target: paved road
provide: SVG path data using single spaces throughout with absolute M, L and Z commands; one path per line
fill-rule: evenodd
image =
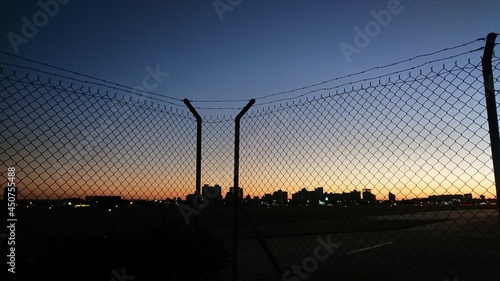
M 302 209 L 277 215 L 278 220 L 268 223 L 260 223 L 259 228 L 269 236 L 280 232 L 280 237 L 269 237 L 264 238 L 283 270 L 292 270 L 285 279 L 277 276 L 263 250 L 255 239 L 240 239 L 240 280 L 290 280 L 294 281 L 307 280 L 396 280 L 401 281 L 426 280 L 447 281 L 456 280 L 500 280 L 500 224 L 497 211 L 493 209 L 442 211 L 367 217 L 356 212 L 373 212 L 368 208 L 343 213 L 331 212 L 334 218 L 297 218 Z M 24 216 L 18 232 L 20 238 L 26 235 L 40 238 L 49 235 L 90 231 L 85 229 L 90 225 L 98 229 L 107 229 L 111 225 L 134 227 L 147 221 L 151 223 L 160 222 L 161 210 L 131 210 L 123 213 L 106 212 L 97 216 L 88 216 L 87 212 L 61 212 L 57 220 L 48 220 L 47 214 L 42 212 Z M 227 223 L 219 229 L 230 239 L 231 224 Z M 328 242 L 335 245 L 325 259 L 327 252 L 321 245 Z M 222 273 L 223 280 L 230 280 L 231 273 L 230 269 Z M 419 224 L 414 222 L 430 220 L 434 223 Z M 248 232 L 248 227 L 242 225 L 241 230 Z M 282 219 L 282 215 L 288 215 L 287 220 Z M 247 233 L 241 237 L 252 237 Z M 227 245 L 231 246 L 231 241 L 227 240 Z M 226 209 L 220 209 L 223 215 Z
M 466 211 L 452 211 L 430 212 L 405 215 L 369 217 L 367 220 L 447 219 L 436 223 L 428 224 L 410 228 L 388 231 L 352 233 L 337 233 L 290 237 L 266 238 L 267 243 L 284 270 L 291 270 L 285 279 L 277 278 L 269 261 L 255 239 L 240 240 L 240 280 L 365 280 L 396 280 L 401 281 L 426 280 L 447 281 L 456 280 L 500 280 L 500 224 L 497 210 L 468 210 Z M 327 242 L 328 238 L 334 243 L 338 244 L 338 248 L 325 260 L 326 250 L 320 250 L 320 261 L 315 256 L 315 249 L 321 244 L 318 239 Z M 224 273 L 224 279 L 230 280 L 230 271 Z

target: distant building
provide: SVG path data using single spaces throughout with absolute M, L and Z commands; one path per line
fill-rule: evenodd
M 234 200 L 235 189 L 234 187 L 230 187 L 230 189 L 226 194 L 225 200 L 227 204 L 232 204 Z M 243 188 L 239 187 L 238 189 L 237 187 L 238 192 L 238 196 L 240 200 L 240 201 L 244 198 L 243 195 Z
M 376 202 L 376 197 L 375 195 L 371 193 L 371 189 L 366 188 L 364 189 L 363 190 L 363 201 L 365 201 L 367 203 L 372 204 Z
M 473 199 L 473 197 L 471 193 L 467 193 L 469 194 L 464 194 L 464 200 L 467 201 L 472 201 Z
M 344 202 L 346 197 L 345 198 L 345 193 L 341 194 L 342 193 L 324 193 L 325 201 L 327 201 L 327 204 L 336 205 L 340 204 Z
M 61 203 L 61 208 L 72 208 L 85 207 L 89 207 L 90 205 L 89 203 L 80 198 L 68 198 L 66 199 L 62 199 L 60 203 Z
M 361 192 L 357 191 L 358 190 L 354 190 L 349 193 L 350 201 L 354 202 L 358 202 L 361 201 Z
M 362 201 L 361 198 L 361 192 L 357 191 L 358 190 L 354 190 L 350 192 L 334 193 L 325 193 L 323 196 L 326 204 L 329 205 L 353 205 L 357 204 Z
M 432 202 L 439 203 L 455 203 L 464 201 L 464 195 L 456 194 L 454 195 L 448 194 L 446 195 L 433 195 L 428 197 L 428 200 Z
M 388 199 L 391 203 L 396 201 L 396 197 L 395 194 L 394 194 L 390 192 L 389 193 Z
M 266 194 L 262 197 L 262 202 L 265 204 L 275 206 L 279 205 L 283 206 L 287 204 L 288 202 L 288 192 L 280 190 L 279 190 L 277 191 L 276 191 L 272 194 L 268 193 Z
M 324 204 L 324 200 L 325 200 L 323 187 L 317 187 L 311 195 L 311 203 L 314 204 Z
M 222 188 L 217 184 L 213 186 L 211 186 L 207 184 L 206 184 L 202 186 L 202 194 L 212 203 L 221 203 L 222 201 L 222 194 L 221 192 Z
M 239 198 L 243 198 L 243 188 L 239 187 L 237 188 L 238 192 L 238 196 Z M 229 192 L 233 194 L 235 193 L 235 189 L 234 187 L 230 187 L 230 191 Z
M 292 200 L 297 204 L 303 204 L 318 205 L 320 202 L 325 200 L 325 197 L 323 191 L 323 187 L 318 187 L 313 191 L 309 191 L 305 188 L 296 193 L 292 194 Z
M 281 205 L 286 205 L 288 202 L 288 192 L 280 190 L 273 192 L 272 198 L 275 202 L 276 200 L 276 204 Z
M 196 193 L 194 193 L 186 195 L 186 201 L 189 205 L 193 205 L 194 200 L 195 202 L 196 196 L 195 198 Z
M 300 204 L 304 204 L 308 203 L 308 192 L 306 188 L 303 188 L 303 189 L 293 194 L 292 195 L 292 200 L 297 203 Z
M 121 197 L 119 196 L 87 196 L 85 199 L 85 203 L 86 203 L 93 207 L 98 207 L 109 208 L 114 207 L 120 205 L 121 201 Z

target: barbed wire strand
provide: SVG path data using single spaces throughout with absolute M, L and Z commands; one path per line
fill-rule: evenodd
M 153 100 L 184 108 L 185 106 L 180 104 L 176 104 L 176 103 L 163 100 L 154 97 L 150 97 L 144 94 L 142 94 L 135 92 L 111 86 L 102 84 L 101 83 L 83 80 L 76 78 L 63 75 L 49 72 L 42 70 L 36 69 L 31 67 L 23 66 L 5 62 L 4 61 L 0 61 L 0 65 L 1 64 L 26 70 L 29 70 L 48 75 L 60 78 L 63 78 L 86 84 L 91 84 L 108 88 L 116 90 L 133 94 L 137 96 L 144 97 Z M 143 92 L 145 91 L 140 91 Z M 148 93 L 150 92 L 145 92 Z
M 269 105 L 299 99 L 311 94 L 323 91 L 327 91 L 340 88 L 375 80 L 383 79 L 383 78 L 402 73 L 414 70 L 423 66 L 434 63 L 451 59 L 459 57 L 467 54 L 472 53 L 483 50 L 484 46 L 479 48 L 451 56 L 426 62 L 419 65 L 385 74 L 367 78 L 360 79 L 355 81 L 348 82 L 338 85 L 326 88 L 322 88 L 314 89 L 296 96 L 284 98 L 276 100 L 260 103 L 258 102 L 263 99 L 256 98 L 257 102 L 255 105 L 256 107 Z M 234 110 L 242 108 L 228 107 L 198 107 L 199 109 L 212 110 L 226 110 L 231 109 Z
M 32 63 L 55 69 L 84 77 L 113 85 L 118 87 L 122 87 L 129 90 L 140 91 L 152 95 L 176 101 L 182 101 L 182 99 L 175 98 L 170 96 L 161 95 L 153 92 L 136 89 L 132 87 L 121 84 L 103 79 L 93 76 L 74 71 L 42 62 L 23 57 L 8 53 L 4 51 L 0 51 L 0 53 L 9 56 L 26 61 Z M 108 87 L 110 86 L 99 84 L 100 86 L 104 86 Z M 113 87 L 109 88 L 117 89 Z
M 266 99 L 277 96 L 295 92 L 307 89 L 332 82 L 338 80 L 352 77 L 370 72 L 370 71 L 382 69 L 394 66 L 415 60 L 419 58 L 426 57 L 467 46 L 478 41 L 484 41 L 486 38 L 480 38 L 455 46 L 446 48 L 430 53 L 417 55 L 411 58 L 385 65 L 373 67 L 366 70 L 334 78 L 310 85 L 297 88 L 290 90 L 278 92 L 264 96 L 258 97 L 255 99 Z M 135 89 L 131 87 L 96 77 L 49 64 L 9 53 L 1 50 L 0 53 L 9 56 L 29 62 L 52 68 L 98 81 L 127 89 L 137 91 L 132 93 L 145 97 L 135 92 L 139 91 L 162 98 L 170 99 L 176 101 L 183 101 L 180 99 L 151 92 Z M 243 102 L 248 100 L 246 99 L 228 99 L 226 100 L 191 100 L 191 102 L 202 103 L 215 103 L 238 102 Z M 242 109 L 239 107 L 224 107 L 224 109 Z M 108 87 L 117 90 L 123 90 L 101 84 L 96 84 L 98 85 Z M 217 107 L 207 107 L 203 109 L 222 109 Z M 84 83 L 93 83 L 89 81 L 75 80 Z
M 269 105 L 302 98 L 313 93 L 330 90 L 356 84 L 379 79 L 393 75 L 413 70 L 421 67 L 425 65 L 451 59 L 470 53 L 476 52 L 484 49 L 484 46 L 476 49 L 443 58 L 437 59 L 423 63 L 419 65 L 385 74 L 349 82 L 331 87 L 325 88 L 314 89 L 296 96 L 288 97 L 276 100 L 256 104 L 256 106 L 262 106 Z M 16 65 L 0 61 L 0 63 L 11 66 L 34 71 L 58 77 L 69 79 L 83 83 L 87 83 L 102 86 L 116 90 L 132 93 L 138 96 L 146 97 L 147 96 L 138 93 L 125 90 L 95 82 L 77 79 L 77 78 L 65 76 L 60 74 L 52 73 L 36 69 L 29 67 Z M 198 109 L 203 110 L 240 110 L 244 107 L 233 107 L 229 106 L 213 107 L 207 107 L 199 106 Z M 184 107 L 184 105 L 174 103 L 152 97 L 147 97 L 149 99 L 180 107 Z M 469 44 L 481 39 L 478 39 L 464 44 Z M 343 77 L 355 76 L 355 74 L 343 76 Z M 246 99 L 242 99 L 237 102 L 247 101 Z M 267 98 L 257 98 L 258 101 Z M 364 74 L 370 70 L 365 70 Z M 306 89 L 311 87 L 302 87 Z M 341 77 L 334 79 L 341 79 Z M 418 56 L 424 56 L 423 54 Z M 417 56 L 413 58 L 419 57 Z
M 479 38 L 466 43 L 465 43 L 452 47 L 445 48 L 437 51 L 425 54 L 418 55 L 411 58 L 389 64 L 380 66 L 373 67 L 366 70 L 342 76 L 337 77 L 307 86 L 297 88 L 290 90 L 279 92 L 260 97 L 256 97 L 256 99 L 267 99 L 273 97 L 311 88 L 338 80 L 348 78 L 359 75 L 367 73 L 374 70 L 378 70 L 398 65 L 403 63 L 408 62 L 415 60 L 419 58 L 426 57 L 438 54 L 444 52 L 460 48 L 474 43 L 478 41 L 484 41 L 486 38 Z M 192 100 L 191 102 L 203 103 L 207 103 L 214 102 L 212 103 L 229 102 L 242 102 L 247 100 L 245 99 L 238 99 L 236 100 Z

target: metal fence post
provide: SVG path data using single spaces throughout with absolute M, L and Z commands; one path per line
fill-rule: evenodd
M 498 210 L 500 216 L 500 200 L 499 196 L 500 192 L 500 141 L 497 110 L 496 105 L 494 84 L 492 64 L 492 59 L 495 42 L 497 35 L 496 33 L 490 33 L 487 37 L 486 43 L 482 60 L 482 64 L 484 83 L 485 94 L 487 111 L 489 128 L 492 156 L 494 174 L 495 180 L 497 203 Z
M 188 99 L 184 99 L 183 101 L 197 120 L 197 141 L 196 164 L 196 186 L 195 191 L 198 196 L 201 196 L 201 157 L 202 135 L 202 119 L 200 115 L 199 115 Z M 198 230 L 200 221 L 199 220 L 199 216 L 195 216 L 195 222 L 194 226 Z
M 197 121 L 197 141 L 196 164 L 196 181 L 195 194 L 201 197 L 201 157 L 202 135 L 202 118 L 197 112 L 188 99 L 184 99 L 183 101 L 195 117 Z M 198 277 L 201 281 L 201 276 L 199 271 L 200 267 L 199 250 L 201 241 L 200 236 L 200 216 L 199 214 L 195 216 L 194 226 L 195 232 L 198 244 L 197 246 L 198 252 L 196 256 L 196 269 L 195 269 L 198 274 Z
M 237 228 L 238 220 L 238 211 L 240 198 L 239 197 L 239 153 L 240 131 L 240 121 L 242 117 L 249 109 L 255 102 L 255 99 L 251 99 L 249 102 L 236 117 L 235 122 L 235 135 L 234 168 L 233 200 L 234 209 L 233 210 L 233 259 L 232 263 L 233 268 L 232 275 L 232 280 L 237 281 L 238 277 L 238 226 Z

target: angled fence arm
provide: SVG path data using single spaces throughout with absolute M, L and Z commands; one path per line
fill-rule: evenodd
M 196 183 L 195 194 L 201 195 L 201 157 L 202 135 L 202 119 L 201 117 L 196 110 L 192 105 L 188 99 L 187 98 L 183 100 L 183 101 L 197 120 L 197 141 L 196 164 Z M 199 218 L 196 218 L 195 224 L 194 224 L 196 228 L 199 228 Z
M 251 99 L 249 102 L 235 118 L 235 136 L 234 159 L 234 173 L 233 196 L 233 203 L 234 207 L 233 212 L 233 243 L 232 280 L 237 281 L 238 279 L 238 218 L 239 200 L 240 202 L 239 193 L 239 155 L 240 133 L 240 121 L 243 116 L 250 108 L 255 102 L 255 99 Z
M 500 197 L 499 199 L 500 191 L 500 140 L 498 122 L 497 108 L 495 94 L 492 63 L 492 58 L 495 45 L 495 42 L 497 35 L 496 33 L 490 33 L 487 37 L 486 44 L 482 60 L 482 64 L 484 83 L 485 95 L 488 119 L 491 149 L 496 190 L 497 205 L 500 216 Z
M 192 105 L 186 97 L 183 101 L 189 109 L 196 119 L 197 123 L 197 141 L 196 164 L 196 181 L 195 194 L 201 197 L 201 157 L 202 135 L 202 119 L 196 110 Z M 196 237 L 198 245 L 195 259 L 196 271 L 200 269 L 200 254 L 199 252 L 201 240 L 200 237 L 200 215 L 196 215 L 194 219 L 195 219 L 193 226 L 196 232 Z M 198 271 L 198 278 L 201 280 L 201 276 Z

